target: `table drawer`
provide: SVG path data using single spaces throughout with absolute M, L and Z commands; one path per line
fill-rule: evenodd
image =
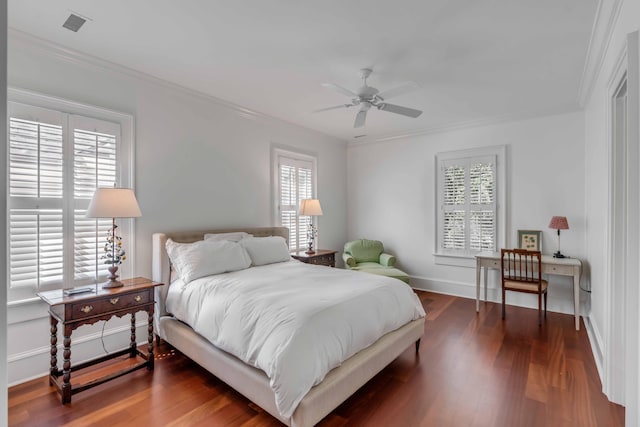
M 72 304 L 71 315 L 71 319 L 80 319 L 90 317 L 99 314 L 105 314 L 110 312 L 145 304 L 151 302 L 150 293 L 147 289 L 143 291 L 111 296 L 107 295 L 102 298 Z
M 331 255 L 324 255 L 316 257 L 310 258 L 308 262 L 311 264 L 333 266 L 335 265 L 335 259 L 333 254 L 329 254 Z
M 559 265 L 555 264 L 553 265 L 543 264 L 543 273 L 548 274 L 564 275 L 569 276 L 573 276 L 574 272 L 574 267 L 570 265 Z
M 498 269 L 502 268 L 501 267 L 501 263 L 500 259 L 482 259 L 481 266 L 485 268 Z

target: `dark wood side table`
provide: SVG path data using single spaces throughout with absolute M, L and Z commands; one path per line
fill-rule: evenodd
M 72 395 L 134 371 L 146 367 L 149 371 L 154 369 L 153 339 L 154 287 L 163 285 L 144 278 L 135 278 L 122 281 L 125 286 L 118 288 L 104 289 L 99 285 L 92 286 L 95 291 L 66 296 L 61 289 L 37 293 L 39 297 L 49 305 L 51 341 L 51 352 L 49 384 L 56 386 L 61 395 L 62 404 L 70 403 Z M 83 325 L 93 324 L 102 320 L 106 321 L 115 316 L 121 317 L 131 313 L 131 334 L 129 348 L 115 352 L 71 367 L 71 337 L 72 331 Z M 119 371 L 83 384 L 71 385 L 71 373 L 128 353 L 131 358 L 141 357 L 142 361 Z M 148 315 L 148 350 L 146 354 L 136 348 L 135 313 L 139 311 L 146 311 Z M 57 340 L 58 322 L 64 327 L 64 337 L 63 368 L 59 370 L 57 360 Z
M 307 254 L 302 251 L 297 252 L 292 254 L 293 258 L 308 264 L 324 265 L 326 266 L 335 267 L 335 254 L 338 252 L 334 250 L 327 250 L 317 249 L 314 254 Z

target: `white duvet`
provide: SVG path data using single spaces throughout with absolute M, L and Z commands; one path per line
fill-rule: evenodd
M 179 279 L 171 285 L 167 299 L 167 310 L 217 347 L 264 371 L 270 379 L 270 384 L 275 394 L 277 407 L 282 417 L 289 418 L 300 401 L 313 386 L 321 382 L 328 372 L 359 351 L 371 345 L 379 338 L 411 321 L 424 316 L 422 305 L 410 287 L 398 280 L 370 274 L 306 264 L 294 260 L 196 279 L 185 286 Z

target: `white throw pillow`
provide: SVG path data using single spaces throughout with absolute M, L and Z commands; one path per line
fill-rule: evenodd
M 244 239 L 239 242 L 247 251 L 251 259 L 254 266 L 257 266 L 287 261 L 291 259 L 288 246 L 285 239 L 280 236 L 271 236 L 269 237 L 256 237 Z
M 226 233 L 204 234 L 204 240 L 225 240 L 237 242 L 245 238 L 254 237 L 250 234 L 245 232 L 230 232 Z
M 195 242 L 191 244 L 182 244 L 174 242 L 169 239 L 166 246 L 168 254 L 180 277 L 187 284 L 192 281 L 199 278 L 211 275 L 240 270 L 247 268 L 251 265 L 251 260 L 245 249 L 237 243 L 225 240 L 219 241 L 204 240 Z

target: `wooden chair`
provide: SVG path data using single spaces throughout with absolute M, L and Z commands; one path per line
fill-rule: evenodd
M 502 295 L 502 318 L 505 319 L 505 299 L 506 291 L 513 291 L 538 294 L 538 309 L 539 325 L 542 325 L 542 297 L 544 294 L 544 315 L 546 320 L 547 298 L 548 281 L 542 279 L 541 253 L 538 251 L 532 251 L 517 249 L 501 249 Z

